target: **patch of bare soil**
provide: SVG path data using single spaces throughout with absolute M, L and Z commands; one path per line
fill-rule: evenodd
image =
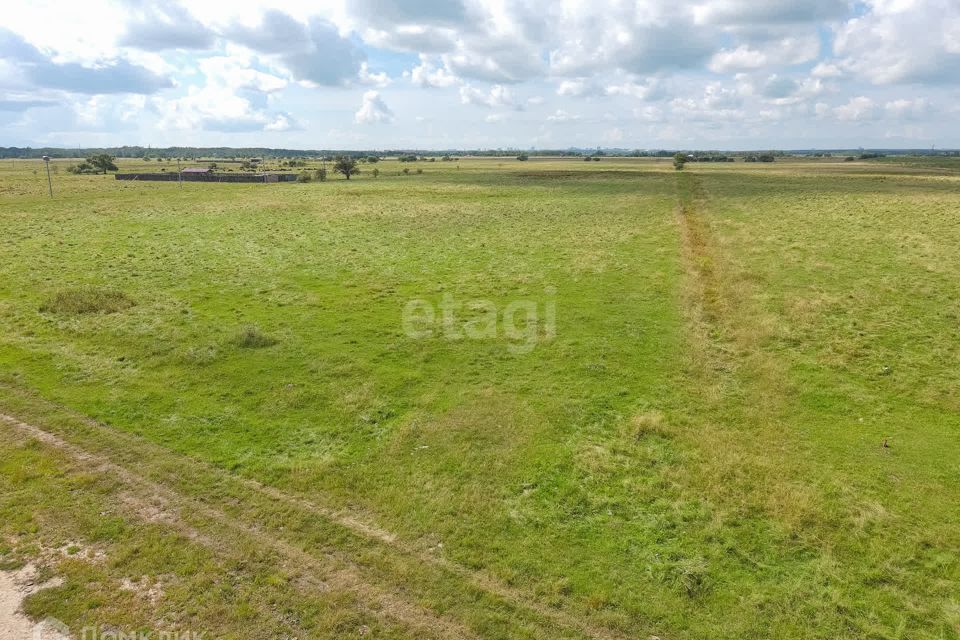
M 21 605 L 25 598 L 43 589 L 59 586 L 59 579 L 54 579 L 40 584 L 36 583 L 36 570 L 34 566 L 28 565 L 16 571 L 0 571 L 0 640 L 70 640 L 69 630 L 57 621 L 50 618 L 35 624 L 21 612 Z

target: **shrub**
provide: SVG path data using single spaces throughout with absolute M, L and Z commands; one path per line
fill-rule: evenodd
M 313 178 L 313 174 L 307 171 L 303 171 L 298 174 L 297 178 L 297 182 L 302 183 L 307 183 L 312 182 Z
M 374 178 L 377 178 L 378 177 L 380 172 L 378 168 L 374 168 L 372 171 L 372 174 Z
M 326 168 L 320 168 L 315 171 L 314 175 L 316 180 L 323 182 L 327 180 L 327 172 Z
M 95 174 L 100 172 L 87 162 L 83 162 L 77 165 L 74 165 L 68 168 L 68 172 L 79 175 L 82 174 Z
M 529 157 L 526 153 L 522 153 L 515 157 L 519 161 L 526 161 L 530 158 Z
M 41 312 L 68 314 L 111 313 L 123 310 L 133 306 L 134 302 L 122 292 L 111 289 L 86 286 L 78 288 L 59 291 L 39 307 Z
M 423 174 L 423 169 L 419 168 L 416 171 L 417 174 Z
M 410 169 L 408 168 L 404 168 L 402 171 L 405 175 L 410 173 Z
M 233 343 L 240 348 L 255 349 L 269 347 L 275 345 L 278 341 L 274 338 L 265 334 L 255 325 L 249 325 L 242 328 L 233 338 Z

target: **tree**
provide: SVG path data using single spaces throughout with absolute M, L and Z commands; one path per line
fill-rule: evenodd
M 366 161 L 369 163 L 375 163 L 379 162 L 380 158 L 378 156 L 374 155 L 369 155 L 371 156 L 367 156 Z
M 687 156 L 682 152 L 677 152 L 673 158 L 673 163 L 676 170 L 682 170 L 687 162 Z
M 372 171 L 372 174 L 374 178 L 377 178 L 379 174 L 380 173 L 378 168 L 374 168 Z
M 335 161 L 334 167 L 334 171 L 343 174 L 348 181 L 351 176 L 360 172 L 357 162 L 352 156 L 338 156 Z
M 114 163 L 114 157 L 107 154 L 97 154 L 87 158 L 86 162 L 95 169 L 97 173 L 102 171 L 105 175 L 109 171 L 117 171 L 118 167 Z
M 529 157 L 526 153 L 522 153 L 518 155 L 517 154 L 516 159 L 519 161 L 527 161 Z

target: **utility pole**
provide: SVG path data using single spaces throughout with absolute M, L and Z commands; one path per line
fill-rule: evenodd
M 52 182 L 49 165 L 50 161 L 50 156 L 44 155 L 42 158 L 45 163 L 47 176 L 48 180 L 48 185 L 49 195 L 52 199 L 53 195 L 52 186 Z
M 178 168 L 178 184 L 180 189 L 182 190 L 182 171 L 181 166 L 180 159 L 178 156 L 177 160 Z

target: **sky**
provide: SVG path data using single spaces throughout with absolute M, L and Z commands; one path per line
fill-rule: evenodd
M 693 149 L 896 148 L 960 147 L 960 0 L 483 0 L 229 0 L 162 0 L 33 0 L 8 4 L 0 16 L 0 146 L 257 146 L 306 149 L 592 148 Z

